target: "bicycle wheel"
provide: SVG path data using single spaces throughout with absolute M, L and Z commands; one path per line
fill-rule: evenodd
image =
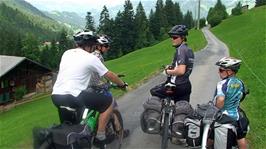
M 162 132 L 162 138 L 161 145 L 161 149 L 166 149 L 168 147 L 168 143 L 169 129 L 169 116 L 170 115 L 166 114 L 164 116 L 164 122 Z
M 115 149 L 120 149 L 122 144 L 123 136 L 123 130 L 124 130 L 123 126 L 123 122 L 122 117 L 119 111 L 114 109 L 113 113 L 107 125 L 106 130 L 106 135 L 107 137 L 113 135 L 115 136 L 114 141 L 113 139 L 112 143 L 107 145 L 106 148 Z

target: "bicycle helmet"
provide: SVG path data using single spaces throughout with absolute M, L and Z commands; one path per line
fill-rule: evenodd
M 97 36 L 91 31 L 86 30 L 78 32 L 77 33 L 73 35 L 74 40 L 77 45 L 93 44 L 97 43 Z
M 101 45 L 110 45 L 111 41 L 111 39 L 106 35 L 102 35 L 98 37 L 100 38 L 97 39 L 97 42 Z
M 176 25 L 168 32 L 169 36 L 178 35 L 183 36 L 187 36 L 188 34 L 188 30 L 186 26 L 184 25 Z
M 231 57 L 225 57 L 221 59 L 217 62 L 216 61 L 216 65 L 226 69 L 230 69 L 236 72 L 237 72 L 240 67 L 241 63 L 241 60 Z

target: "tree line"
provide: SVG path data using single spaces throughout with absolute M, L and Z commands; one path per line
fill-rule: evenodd
M 111 37 L 112 41 L 111 48 L 105 56 L 106 59 L 113 59 L 121 56 L 141 48 L 149 46 L 154 44 L 168 37 L 167 32 L 175 25 L 179 24 L 183 24 L 187 25 L 189 29 L 194 27 L 195 22 L 192 17 L 192 12 L 188 11 L 184 14 L 182 13 L 180 8 L 179 3 L 168 0 L 165 1 L 161 0 L 157 0 L 155 8 L 150 10 L 149 16 L 146 15 L 145 11 L 141 2 L 139 2 L 135 11 L 130 0 L 126 0 L 124 4 L 123 10 L 118 12 L 114 18 L 111 18 L 108 9 L 105 5 L 100 13 L 99 26 L 95 28 L 95 24 L 91 12 L 87 12 L 86 21 L 87 22 L 85 28 L 91 30 L 95 31 L 99 34 L 105 34 Z
M 8 6 L 4 3 L 0 3 L 0 55 L 6 55 L 19 56 L 26 57 L 30 59 L 40 63 L 52 69 L 57 69 L 60 58 L 63 52 L 68 48 L 73 47 L 73 41 L 68 38 L 68 32 L 62 28 L 62 30 L 58 31 L 54 31 L 50 29 L 39 26 L 38 23 L 32 21 L 30 17 L 21 12 L 17 9 L 12 8 Z
M 104 34 L 109 35 L 112 39 L 112 43 L 111 48 L 105 56 L 106 60 L 116 58 L 141 48 L 152 45 L 168 37 L 167 33 L 171 27 L 177 24 L 185 24 L 190 28 L 194 27 L 194 22 L 192 16 L 192 12 L 188 11 L 184 14 L 181 12 L 179 3 L 168 0 L 164 3 L 163 0 L 157 0 L 155 8 L 150 10 L 149 16 L 147 16 L 141 2 L 140 1 L 134 12 L 132 4 L 130 0 L 126 0 L 122 11 L 118 11 L 117 15 L 113 18 L 110 17 L 109 12 L 106 6 L 104 6 L 100 14 L 99 26 L 95 28 L 93 17 L 91 16 L 91 12 L 87 12 L 86 22 L 87 21 L 85 28 L 95 31 L 99 34 Z M 64 29 L 60 31 L 54 31 L 40 27 L 26 15 L 22 13 L 17 9 L 11 8 L 2 3 L 1 2 L 0 7 L 0 54 L 4 55 L 23 56 L 40 63 L 54 70 L 57 71 L 61 56 L 64 51 L 73 47 L 74 45 L 72 35 L 74 33 L 70 33 Z
M 213 27 L 221 23 L 224 19 L 228 18 L 229 15 L 228 14 L 226 11 L 226 9 L 225 5 L 222 4 L 221 0 L 217 0 L 217 2 L 214 7 L 211 7 L 208 12 L 207 19 L 208 23 Z M 243 4 L 242 6 L 241 2 L 238 2 L 236 6 L 231 10 L 231 14 L 234 15 L 241 15 L 243 12 Z M 260 7 L 258 6 L 266 5 L 266 0 L 256 0 L 255 3 L 255 7 Z

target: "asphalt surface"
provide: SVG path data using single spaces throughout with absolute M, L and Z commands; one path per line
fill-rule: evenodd
M 161 74 L 151 79 L 136 89 L 126 94 L 118 100 L 118 105 L 123 117 L 124 123 L 124 127 L 129 129 L 131 134 L 128 138 L 124 139 L 124 142 L 122 146 L 123 149 L 155 149 L 160 148 L 161 138 L 159 135 L 155 135 L 147 134 L 143 133 L 140 126 L 140 116 L 143 111 L 143 107 L 142 105 L 145 100 L 147 100 L 150 95 L 149 90 L 153 87 L 159 84 L 164 81 L 166 77 Z M 202 29 L 202 30 L 208 43 L 208 45 L 202 50 L 195 53 L 195 62 L 193 71 L 190 78 L 192 85 L 192 92 L 190 102 L 194 108 L 198 104 L 207 102 L 212 99 L 216 84 L 219 80 L 218 72 L 218 68 L 214 65 L 216 61 L 225 56 L 228 56 L 228 49 L 225 44 L 220 41 L 206 28 Z M 169 149 L 174 148 L 185 148 L 184 145 L 175 145 L 170 143 L 169 140 L 168 147 Z

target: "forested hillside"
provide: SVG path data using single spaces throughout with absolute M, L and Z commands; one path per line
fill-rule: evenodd
M 84 28 L 86 23 L 85 18 L 83 18 L 76 13 L 74 12 L 70 12 L 62 11 L 64 12 L 54 11 L 50 12 L 46 11 L 42 12 L 47 16 L 53 19 L 58 21 L 60 23 L 75 30 L 79 29 L 83 29 Z
M 43 28 L 55 31 L 59 31 L 63 26 L 61 25 L 51 18 L 47 16 L 39 10 L 33 6 L 29 3 L 23 0 L 1 0 L 0 3 L 5 3 L 7 6 L 19 11 L 28 17 L 28 19 L 32 21 L 35 24 Z
M 27 36 L 34 36 L 34 38 L 36 38 L 40 40 L 44 40 L 53 39 L 56 35 L 56 33 L 50 30 L 44 29 L 37 25 L 33 22 L 25 15 L 16 9 L 9 7 L 3 3 L 1 3 L 0 6 L 0 54 L 19 55 L 21 55 L 22 43 L 21 43 L 23 39 Z
M 15 9 L 6 5 L 5 3 L 0 3 L 0 55 L 4 55 L 23 56 L 33 60 L 41 63 L 51 68 L 56 68 L 58 64 L 59 59 L 63 51 L 72 46 L 72 44 L 67 37 L 68 36 L 67 31 L 63 29 L 56 31 L 49 28 L 45 28 L 44 26 L 40 25 L 30 18 L 32 17 L 20 11 L 20 9 Z M 47 60 L 47 55 L 50 55 L 51 60 Z

